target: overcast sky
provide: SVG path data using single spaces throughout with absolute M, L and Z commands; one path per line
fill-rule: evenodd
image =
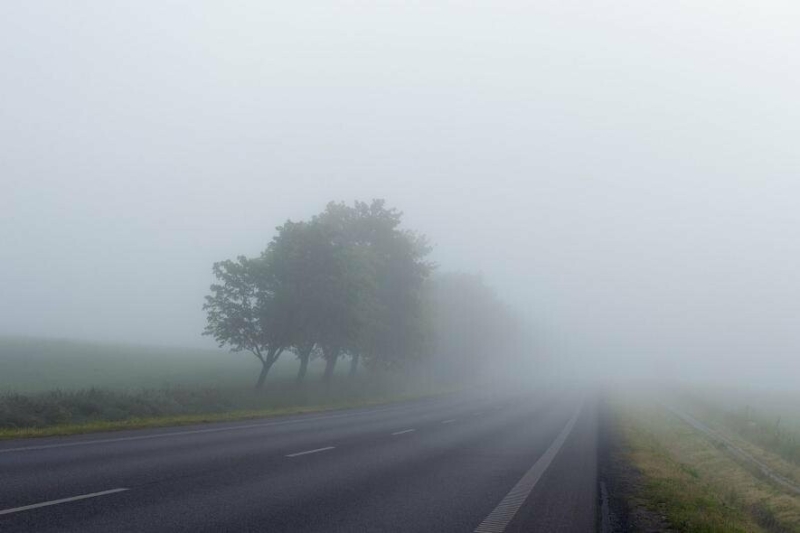
M 751 379 L 800 384 L 800 8 L 792 1 L 426 2 L 43 2 L 19 0 L 0 4 L 0 333 L 204 346 L 202 305 L 213 261 L 261 251 L 283 220 L 307 218 L 332 200 L 383 198 L 406 213 L 407 225 L 430 236 L 441 270 L 478 271 L 529 318 L 550 351 L 595 367 L 637 369 L 662 375 L 729 372 Z

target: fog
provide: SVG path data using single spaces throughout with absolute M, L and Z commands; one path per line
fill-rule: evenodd
M 472 2 L 468 3 L 108 2 L 5 2 L 0 16 L 0 334 L 59 337 L 192 346 L 213 346 L 201 333 L 212 262 L 262 250 L 280 223 L 310 217 L 330 201 L 381 198 L 404 211 L 406 226 L 429 235 L 439 269 L 478 272 L 524 315 L 537 340 L 538 357 L 564 362 L 565 373 L 742 382 L 761 387 L 800 387 L 800 264 L 800 149 L 800 9 L 792 2 Z

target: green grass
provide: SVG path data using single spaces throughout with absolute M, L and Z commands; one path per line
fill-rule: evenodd
M 323 367 L 319 361 L 310 364 L 306 382 L 301 388 L 293 384 L 298 365 L 295 357 L 288 353 L 274 366 L 264 389 L 257 391 L 252 388 L 261 366 L 252 355 L 215 350 L 189 349 L 103 344 L 58 340 L 15 338 L 0 338 L 0 439 L 52 435 L 242 419 L 365 405 L 430 394 L 434 390 L 415 380 L 393 375 L 368 375 L 364 370 L 354 379 L 338 375 L 328 387 L 319 382 Z M 347 360 L 336 367 L 339 374 L 347 372 Z
M 685 408 L 709 424 L 728 433 L 732 433 L 758 447 L 775 454 L 795 465 L 800 467 L 800 395 L 787 393 L 760 393 L 749 391 L 741 394 L 683 392 Z
M 625 458 L 641 475 L 642 480 L 635 499 L 660 516 L 665 516 L 672 528 L 682 532 L 733 533 L 738 532 L 800 532 L 800 499 L 778 491 L 766 481 L 757 477 L 747 468 L 733 460 L 723 448 L 716 446 L 701 434 L 662 408 L 637 398 L 615 401 L 615 422 L 622 438 Z
M 332 400 L 325 403 L 303 406 L 282 407 L 248 410 L 237 410 L 224 412 L 139 418 L 135 417 L 118 420 L 95 420 L 79 423 L 50 425 L 42 427 L 0 428 L 0 440 L 57 436 L 63 436 L 106 431 L 177 426 L 215 422 L 234 421 L 318 412 L 383 404 L 435 395 L 419 393 L 415 394 L 344 400 Z
M 26 393 L 53 390 L 72 390 L 96 387 L 115 389 L 185 385 L 197 385 L 221 387 L 250 385 L 256 379 L 260 363 L 247 352 L 234 353 L 221 349 L 178 348 L 96 343 L 68 340 L 12 337 L 0 337 L 0 390 Z M 279 380 L 295 375 L 298 364 L 293 354 L 285 353 L 272 370 L 272 379 Z M 318 361 L 308 370 L 312 378 L 322 372 Z
M 298 388 L 293 381 L 272 382 L 264 391 L 250 388 L 218 388 L 199 386 L 186 386 L 131 390 L 119 390 L 92 388 L 67 391 L 52 391 L 28 394 L 12 393 L 0 394 L 0 428 L 10 429 L 31 428 L 43 428 L 62 425 L 84 425 L 100 421 L 113 422 L 135 419 L 148 419 L 204 415 L 219 415 L 232 412 L 247 412 L 313 406 L 338 405 L 342 403 L 359 403 L 387 397 L 409 394 L 422 394 L 429 391 L 396 380 L 371 376 L 364 376 L 353 379 L 339 379 L 327 386 L 315 380 Z

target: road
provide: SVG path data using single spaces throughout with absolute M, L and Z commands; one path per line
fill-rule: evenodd
M 0 532 L 17 531 L 168 531 L 409 532 L 594 531 L 597 520 L 596 408 L 593 402 L 563 393 L 514 395 L 460 395 L 368 408 L 262 420 L 0 443 Z

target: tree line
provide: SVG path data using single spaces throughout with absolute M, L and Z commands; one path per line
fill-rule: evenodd
M 383 200 L 350 204 L 330 202 L 322 212 L 303 222 L 288 221 L 280 227 L 259 257 L 239 257 L 213 264 L 215 280 L 206 299 L 207 326 L 203 332 L 231 350 L 251 352 L 262 365 L 255 387 L 262 388 L 270 370 L 283 354 L 292 353 L 299 361 L 297 383 L 304 382 L 310 360 L 321 357 L 325 364 L 322 380 L 329 383 L 341 358 L 350 360 L 349 374 L 355 376 L 360 365 L 372 370 L 393 370 L 427 364 L 440 376 L 469 374 L 451 369 L 478 368 L 474 363 L 513 331 L 514 318 L 478 276 L 458 274 L 435 274 L 435 265 L 428 258 L 432 249 L 423 235 L 401 227 L 403 213 L 387 206 Z

